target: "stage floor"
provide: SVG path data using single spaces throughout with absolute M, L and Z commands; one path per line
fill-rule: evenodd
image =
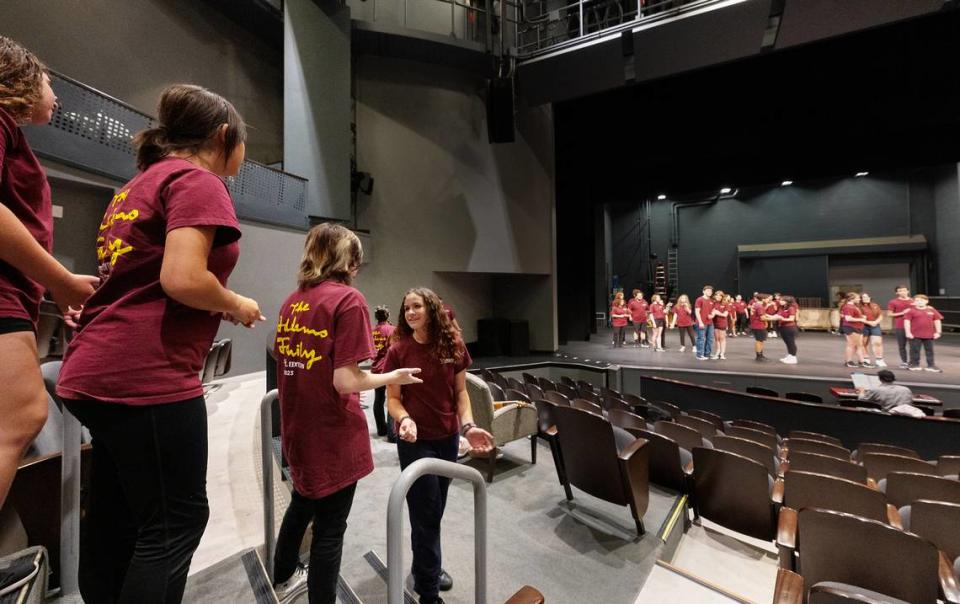
M 767 340 L 765 353 L 768 358 L 766 362 L 755 362 L 753 337 L 728 338 L 726 360 L 697 361 L 688 345 L 687 352 L 680 353 L 677 331 L 672 330 L 667 333 L 667 351 L 656 352 L 649 348 L 639 348 L 629 344 L 622 348 L 613 348 L 610 329 L 593 336 L 590 342 L 577 341 L 564 344 L 554 355 L 532 355 L 524 357 L 483 357 L 475 359 L 474 368 L 511 366 L 549 362 L 571 362 L 600 367 L 610 364 L 616 364 L 655 370 L 667 370 L 725 372 L 749 375 L 762 375 L 798 378 L 840 378 L 847 383 L 851 372 L 858 371 L 875 375 L 879 368 L 850 369 L 843 365 L 844 341 L 842 337 L 821 332 L 800 333 L 797 339 L 799 364 L 787 365 L 776 360 L 787 354 L 782 339 L 772 338 Z M 940 374 L 925 371 L 913 372 L 898 367 L 900 362 L 895 339 L 891 336 L 884 337 L 885 360 L 900 382 L 960 387 L 960 336 L 948 334 L 936 343 L 936 363 L 945 372 Z

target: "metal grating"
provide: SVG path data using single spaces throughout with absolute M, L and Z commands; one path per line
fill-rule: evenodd
M 59 99 L 59 105 L 49 126 L 25 128 L 24 132 L 37 155 L 122 181 L 128 180 L 136 174 L 135 155 L 131 140 L 137 132 L 152 126 L 155 122 L 153 118 L 120 101 L 81 83 L 51 72 L 51 84 Z M 306 206 L 306 179 L 249 160 L 244 162 L 237 177 L 226 179 L 240 219 L 260 221 L 305 230 L 310 227 Z

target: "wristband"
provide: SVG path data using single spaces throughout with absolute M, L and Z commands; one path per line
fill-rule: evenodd
M 412 419 L 409 415 L 405 415 L 399 419 L 397 423 L 398 427 L 402 425 L 404 421 L 408 419 Z
M 472 429 L 476 427 L 475 423 L 469 422 L 462 426 L 460 431 L 461 435 L 461 436 L 465 437 L 467 433 L 468 432 Z

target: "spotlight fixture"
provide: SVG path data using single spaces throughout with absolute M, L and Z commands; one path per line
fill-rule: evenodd
M 794 183 L 793 182 L 792 180 L 784 180 L 781 184 L 781 186 L 787 187 L 785 186 L 790 186 Z
M 664 194 L 659 194 L 657 197 L 658 200 L 664 200 L 668 197 Z
M 855 177 L 864 177 L 868 175 L 870 173 L 866 171 L 860 171 L 855 174 Z
M 728 187 L 724 187 L 720 189 L 720 194 L 725 195 L 732 193 L 732 189 Z

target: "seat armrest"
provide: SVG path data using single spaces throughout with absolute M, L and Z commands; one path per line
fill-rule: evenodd
M 637 438 L 623 449 L 618 455 L 620 460 L 629 464 L 634 455 L 639 451 L 647 444 L 647 440 L 642 438 Z
M 690 462 L 684 466 L 683 470 L 685 474 L 689 476 L 693 474 L 694 470 L 694 466 L 692 461 Z
M 801 576 L 791 571 L 780 568 L 777 574 L 773 604 L 801 604 L 803 599 L 803 580 Z
M 868 477 L 866 481 L 866 485 L 872 489 L 875 490 L 879 490 L 877 483 L 874 479 Z
M 545 600 L 544 596 L 537 590 L 529 585 L 525 585 L 505 602 L 505 604 L 544 604 Z
M 783 477 L 789 469 L 790 464 L 788 460 L 781 459 L 777 472 L 779 477 Z
M 778 514 L 777 523 L 777 534 L 776 543 L 778 548 L 780 559 L 780 569 L 792 570 L 794 566 L 794 553 L 796 549 L 796 542 L 798 515 L 797 511 L 791 508 L 785 507 L 781 507 Z
M 960 587 L 958 584 L 957 578 L 954 574 L 952 565 L 943 552 L 939 552 L 939 573 L 940 591 L 945 601 L 951 604 L 960 604 Z
M 779 505 L 783 503 L 784 489 L 785 484 L 783 478 L 777 478 L 774 483 L 771 495 L 772 500 Z
M 628 445 L 619 453 L 618 460 L 624 493 L 629 495 L 632 509 L 638 522 L 646 512 L 649 502 L 649 466 L 650 448 L 646 439 L 638 438 Z M 642 529 L 637 530 L 642 533 Z
M 896 507 L 888 503 L 887 506 L 887 520 L 889 525 L 900 530 L 903 530 L 902 520 L 899 512 Z

